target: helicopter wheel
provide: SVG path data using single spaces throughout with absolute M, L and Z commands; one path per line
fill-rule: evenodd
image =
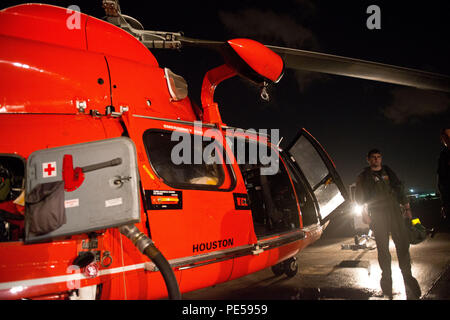
M 271 268 L 275 276 L 280 276 L 285 273 L 287 277 L 290 278 L 296 275 L 298 271 L 298 265 L 296 257 L 293 257 L 275 265 Z
M 284 272 L 287 276 L 289 278 L 293 277 L 297 274 L 298 270 L 298 265 L 296 257 L 294 257 L 289 259 L 284 262 Z
M 273 266 L 272 267 L 271 269 L 275 276 L 281 276 L 285 271 L 284 265 L 284 261 L 280 263 Z

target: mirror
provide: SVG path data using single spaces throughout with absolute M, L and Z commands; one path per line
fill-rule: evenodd
M 169 69 L 168 68 L 164 68 L 164 72 L 166 81 L 171 98 L 175 101 L 179 101 L 186 98 L 188 95 L 188 86 L 186 81 L 183 77 L 178 75 L 174 73 Z

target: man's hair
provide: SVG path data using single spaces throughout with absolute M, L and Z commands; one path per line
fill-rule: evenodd
M 376 154 L 381 154 L 381 151 L 379 149 L 375 148 L 373 149 L 372 149 L 368 152 L 367 157 L 368 158 L 372 157 L 371 156 L 371 155 Z

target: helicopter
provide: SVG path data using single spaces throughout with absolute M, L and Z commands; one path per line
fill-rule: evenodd
M 73 10 L 45 4 L 23 4 L 0 10 L 0 126 L 3 139 L 0 145 L 1 196 L 0 201 L 0 299 L 180 299 L 183 293 L 239 278 L 270 267 L 275 275 L 295 276 L 298 270 L 296 256 L 302 249 L 318 240 L 338 207 L 348 199 L 347 191 L 331 158 L 320 143 L 304 128 L 285 150 L 280 149 L 276 131 L 270 133 L 231 127 L 223 123 L 218 105 L 214 100 L 215 89 L 224 80 L 238 76 L 260 87 L 262 99 L 267 98 L 267 88 L 280 80 L 286 68 L 340 75 L 446 92 L 450 91 L 449 78 L 442 75 L 372 62 L 308 51 L 267 45 L 248 39 L 217 41 L 188 38 L 180 33 L 145 30 L 138 20 L 121 13 L 117 0 L 102 0 L 106 16 L 103 20 Z M 181 50 L 185 47 L 200 47 L 219 52 L 225 63 L 205 73 L 201 91 L 201 107 L 190 100 L 185 79 L 159 64 L 151 50 Z

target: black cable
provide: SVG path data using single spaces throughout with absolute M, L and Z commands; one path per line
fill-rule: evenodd
M 181 295 L 178 284 L 173 271 L 170 265 L 167 260 L 157 248 L 152 244 L 147 247 L 144 252 L 149 258 L 153 261 L 160 271 L 165 281 L 166 285 L 168 291 L 169 299 L 174 300 L 181 300 Z

